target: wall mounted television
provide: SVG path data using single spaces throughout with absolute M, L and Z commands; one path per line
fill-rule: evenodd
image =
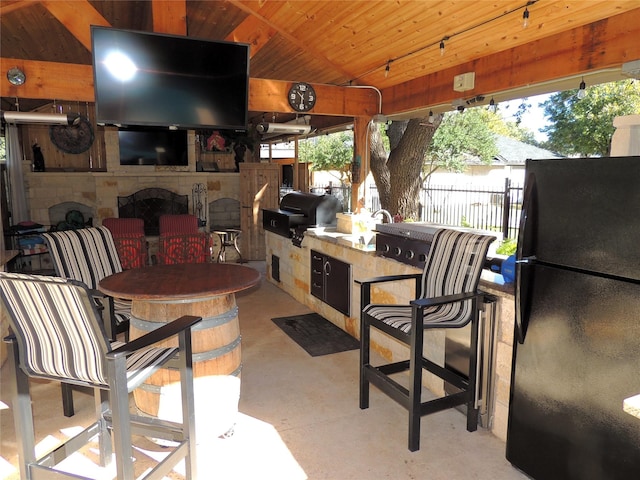
M 188 37 L 91 26 L 97 123 L 112 125 L 174 126 L 180 128 L 218 128 L 236 130 L 246 130 L 248 118 L 249 51 L 249 44 L 203 40 Z
M 119 129 L 118 133 L 120 152 L 120 165 L 163 165 L 188 166 L 187 130 L 171 130 L 167 128 L 137 127 L 135 128 Z

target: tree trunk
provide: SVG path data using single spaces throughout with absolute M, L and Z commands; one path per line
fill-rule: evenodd
M 394 121 L 390 124 L 387 132 L 390 142 L 391 151 L 387 159 L 381 135 L 378 129 L 372 129 L 371 134 L 371 171 L 377 187 L 382 208 L 386 209 L 393 215 L 399 214 L 405 219 L 419 220 L 419 199 L 422 182 L 422 169 L 426 151 L 442 119 L 442 115 L 437 115 L 433 123 L 429 123 L 427 118 L 412 119 L 407 121 Z

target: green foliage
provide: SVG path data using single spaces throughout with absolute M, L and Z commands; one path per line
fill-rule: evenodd
M 521 126 L 519 121 L 505 121 L 497 114 L 497 118 L 487 125 L 489 129 L 497 134 L 507 137 L 512 138 L 531 145 L 537 145 L 538 143 L 535 138 L 534 132 L 527 128 Z
M 456 172 L 462 172 L 465 168 L 465 160 L 470 156 L 478 156 L 483 163 L 490 164 L 493 157 L 498 153 L 493 132 L 487 127 L 492 123 L 497 122 L 495 113 L 489 111 L 485 108 L 474 108 L 459 112 L 447 112 L 433 138 L 432 142 L 427 151 L 427 162 L 431 164 L 429 174 L 439 167 Z
M 496 253 L 503 255 L 508 255 L 506 256 L 512 255 L 516 253 L 517 245 L 517 240 L 507 238 L 496 248 Z
M 576 95 L 578 90 L 571 90 L 557 93 L 551 96 L 547 101 L 540 104 L 550 121 L 550 125 L 541 130 L 549 135 L 548 142 L 543 146 L 566 156 L 576 155 L 585 156 L 608 156 L 612 136 L 615 130 L 613 120 L 616 116 L 636 114 L 640 113 L 640 82 L 636 80 L 623 80 L 592 86 L 586 88 L 586 96 L 580 100 Z
M 341 173 L 341 181 L 348 181 L 350 172 L 350 167 L 353 157 L 353 135 L 351 131 L 344 131 L 336 133 L 312 138 L 300 141 L 299 146 L 298 154 L 300 162 L 306 162 L 310 163 L 313 170 L 320 171 L 334 170 Z

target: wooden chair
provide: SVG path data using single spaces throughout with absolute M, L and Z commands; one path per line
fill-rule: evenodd
M 164 478 L 174 465 L 184 458 L 187 478 L 197 478 L 194 402 L 191 337 L 191 328 L 201 317 L 184 316 L 129 343 L 110 343 L 90 292 L 81 282 L 53 277 L 0 273 L 0 294 L 7 308 L 13 334 L 10 339 L 9 359 L 13 373 L 12 404 L 18 447 L 20 478 L 27 480 L 46 478 L 88 478 L 80 475 L 66 473 L 56 468 L 59 463 L 97 436 L 99 444 L 99 459 L 102 466 L 107 465 L 115 452 L 117 479 L 134 479 L 132 434 L 150 436 L 178 443 L 170 454 L 143 478 L 150 480 Z M 29 377 L 47 379 L 94 388 L 96 403 L 96 422 L 54 450 L 39 457 L 36 453 L 32 401 L 29 389 Z M 179 368 L 182 393 L 182 424 L 132 415 L 129 410 L 129 393 L 158 369 L 172 361 Z M 178 347 L 155 348 L 151 345 L 178 336 Z
M 369 383 L 373 384 L 407 409 L 409 413 L 408 447 L 410 451 L 420 450 L 420 422 L 422 416 L 463 404 L 467 404 L 467 431 L 476 431 L 478 421 L 478 410 L 475 400 L 479 313 L 483 307 L 484 294 L 477 288 L 489 245 L 495 238 L 491 236 L 479 235 L 446 229 L 436 231 L 422 274 L 388 276 L 359 281 L 361 290 L 360 409 L 369 408 Z M 468 378 L 452 369 L 438 365 L 424 356 L 423 349 L 425 329 L 462 328 L 471 322 L 471 342 Z M 409 359 L 375 367 L 370 362 L 371 327 L 377 329 L 408 345 L 410 352 Z M 372 285 L 398 280 L 415 279 L 415 300 L 405 305 L 389 305 L 372 303 Z M 421 398 L 423 368 L 462 390 L 458 393 L 424 402 Z M 409 370 L 409 387 L 405 387 L 392 375 Z
M 137 218 L 116 218 L 112 217 L 103 219 L 102 225 L 108 228 L 112 234 L 113 238 L 119 257 L 122 269 L 127 270 L 133 268 L 140 268 L 149 265 L 148 251 L 148 247 L 144 230 L 144 220 Z

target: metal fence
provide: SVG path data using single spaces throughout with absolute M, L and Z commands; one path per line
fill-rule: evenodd
M 424 186 L 421 192 L 420 205 L 420 221 L 453 226 L 461 226 L 490 231 L 500 232 L 504 239 L 517 239 L 523 193 L 523 185 L 513 184 L 507 178 L 503 188 L 472 185 L 463 186 L 457 185 L 434 185 Z M 368 188 L 371 193 L 368 197 L 367 207 L 372 211 L 379 209 L 380 205 L 376 186 L 372 185 Z
M 461 226 L 501 233 L 504 239 L 517 239 L 523 195 L 523 186 L 518 184 L 512 184 L 509 179 L 505 179 L 504 187 L 500 187 L 480 185 L 425 185 L 421 191 L 420 198 L 420 221 L 453 226 Z M 345 211 L 352 211 L 348 204 L 350 200 L 350 188 L 343 186 L 317 186 L 310 190 L 315 193 L 330 193 L 339 197 L 345 207 Z M 366 207 L 373 212 L 381 208 L 378 193 L 374 183 L 367 187 L 368 193 L 366 201 Z
M 421 201 L 422 208 L 421 217 L 423 221 L 448 225 L 463 226 L 479 229 L 500 232 L 506 238 L 516 239 L 518 231 L 522 201 L 523 186 L 513 185 L 506 179 L 504 188 L 479 187 L 433 186 L 423 189 Z

